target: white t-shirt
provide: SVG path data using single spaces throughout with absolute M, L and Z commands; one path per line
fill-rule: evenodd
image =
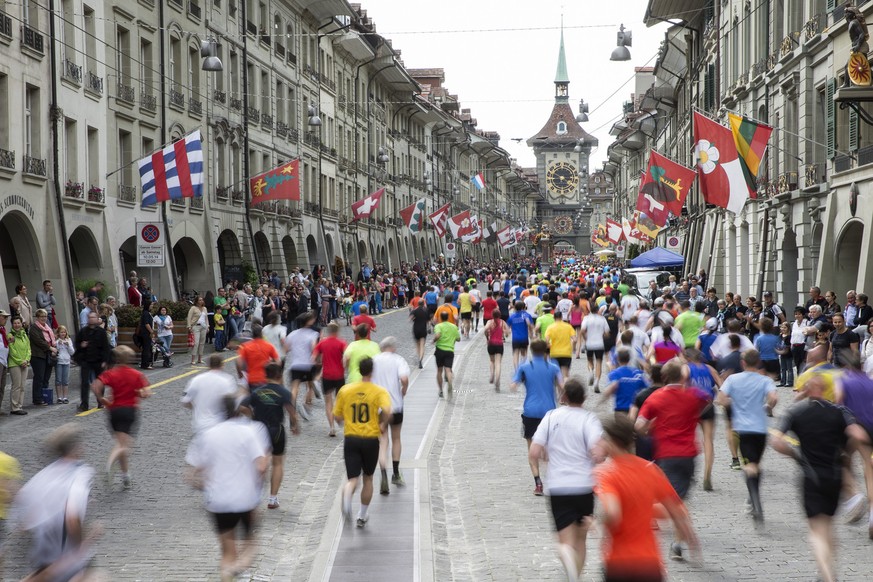
M 242 418 L 234 418 L 220 423 L 208 429 L 189 446 L 185 461 L 190 465 L 203 471 L 205 504 L 208 511 L 215 513 L 238 513 L 250 511 L 258 506 L 261 496 L 262 480 L 255 463 L 258 458 L 269 456 L 271 449 L 265 425 Z
M 392 408 L 392 412 L 402 412 L 403 400 L 401 377 L 409 378 L 411 372 L 408 364 L 402 356 L 392 352 L 382 352 L 373 357 L 373 370 L 371 382 L 386 389 L 390 393 Z
M 680 331 L 674 327 L 671 327 L 670 340 L 678 346 L 684 346 L 684 339 Z M 651 343 L 656 343 L 661 341 L 664 339 L 663 334 L 663 329 L 661 326 L 656 324 L 651 331 Z
M 592 492 L 595 482 L 593 473 L 594 463 L 590 451 L 602 437 L 602 425 L 596 415 L 582 408 L 567 406 L 549 411 L 541 421 L 531 441 L 546 448 L 549 460 L 549 469 L 544 483 L 547 494 L 556 495 L 584 494 Z
M 287 335 L 283 341 L 286 353 L 286 359 L 285 368 L 289 370 L 309 370 L 313 367 L 312 358 L 312 351 L 319 338 L 318 332 L 311 328 L 300 328 Z
M 495 279 L 492 284 L 492 290 L 494 293 L 498 293 L 502 291 L 503 287 L 503 280 L 501 279 Z
M 636 326 L 641 330 L 645 332 L 645 331 L 652 316 L 652 312 L 646 309 L 639 309 L 636 314 L 637 318 L 637 322 Z
M 640 302 L 638 297 L 629 293 L 622 297 L 620 305 L 622 310 L 622 319 L 626 322 L 637 313 L 638 309 L 639 311 Z
M 563 298 L 557 302 L 556 309 L 557 311 L 562 313 L 563 321 L 569 322 L 569 312 L 572 307 L 573 303 L 569 298 Z
M 481 294 L 479 290 L 480 289 L 474 288 L 469 291 L 469 296 L 470 294 L 471 298 L 475 298 L 475 301 L 472 301 L 473 305 L 481 302 Z
M 198 434 L 211 427 L 225 420 L 225 409 L 222 401 L 225 396 L 235 394 L 238 388 L 234 378 L 229 374 L 220 370 L 210 370 L 192 378 L 187 385 L 180 402 L 192 404 L 192 429 L 194 434 Z
M 721 334 L 713 343 L 710 349 L 710 353 L 715 360 L 720 359 L 725 356 L 731 351 L 729 333 Z M 754 346 L 749 338 L 744 334 L 738 333 L 740 340 L 740 352 L 743 353 L 749 349 L 755 348 Z
M 283 354 L 285 350 L 283 344 L 284 340 L 287 335 L 287 328 L 283 325 L 278 324 L 274 325 L 268 325 L 263 328 L 263 339 L 264 339 L 273 345 L 279 354 Z
M 532 317 L 537 318 L 536 307 L 541 301 L 541 299 L 532 294 L 524 298 L 524 303 L 527 311 Z
M 609 327 L 605 318 L 598 313 L 591 313 L 582 319 L 581 327 L 586 333 L 585 338 L 585 344 L 586 350 L 603 350 L 605 347 L 604 338 L 604 334 L 609 331 Z

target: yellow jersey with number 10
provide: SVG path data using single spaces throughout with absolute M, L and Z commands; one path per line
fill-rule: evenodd
M 363 438 L 380 438 L 380 409 L 391 414 L 391 402 L 389 392 L 384 388 L 369 382 L 362 381 L 344 385 L 338 392 L 333 412 L 334 416 L 343 418 L 345 436 Z

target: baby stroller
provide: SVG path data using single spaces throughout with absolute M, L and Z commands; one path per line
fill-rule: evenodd
M 153 351 L 153 357 L 152 355 L 153 362 L 157 362 L 160 357 L 163 361 L 163 368 L 169 368 L 173 367 L 173 363 L 171 359 L 172 352 L 168 352 L 161 341 L 153 341 L 152 347 Z

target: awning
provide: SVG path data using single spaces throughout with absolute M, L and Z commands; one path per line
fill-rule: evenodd
M 688 21 L 693 19 L 709 4 L 708 0 L 650 0 L 643 20 L 647 27 L 655 26 L 664 20 L 673 19 Z

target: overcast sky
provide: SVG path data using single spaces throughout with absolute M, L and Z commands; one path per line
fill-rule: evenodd
M 581 97 L 590 105 L 589 122 L 582 126 L 599 139 L 599 147 L 592 155 L 592 168 L 600 168 L 606 157 L 606 148 L 612 140 L 607 132 L 621 112 L 622 103 L 630 99 L 634 67 L 652 65 L 666 29 L 664 24 L 646 29 L 642 20 L 648 0 L 566 0 L 443 0 L 437 3 L 415 1 L 402 3 L 395 0 L 360 0 L 363 7 L 374 21 L 378 32 L 390 39 L 408 68 L 444 68 L 445 86 L 459 97 L 462 107 L 471 109 L 480 129 L 499 132 L 502 146 L 525 167 L 534 165 L 533 152 L 524 142 L 516 143 L 512 138 L 529 139 L 544 125 L 554 102 L 554 81 L 559 47 L 561 16 L 563 12 L 565 46 L 570 83 L 570 102 L 575 112 Z M 626 62 L 611 62 L 608 57 L 615 46 L 617 29 L 622 22 L 633 34 L 632 59 Z

